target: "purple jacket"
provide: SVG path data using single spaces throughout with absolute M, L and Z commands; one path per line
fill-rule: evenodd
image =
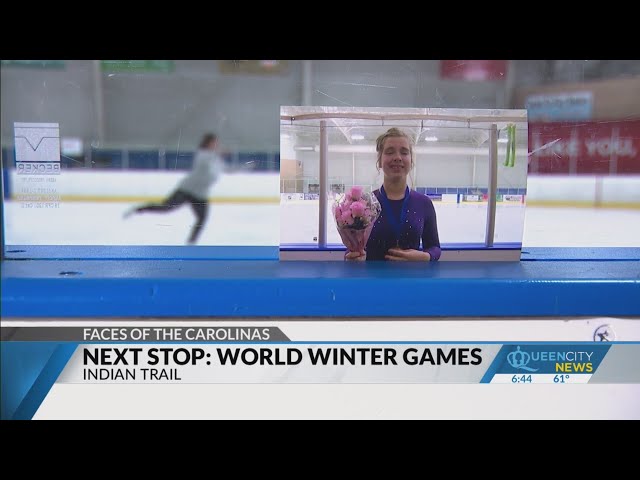
M 393 225 L 389 220 L 389 215 L 395 215 L 396 220 L 400 218 L 403 200 L 388 200 L 391 212 L 387 210 L 380 191 L 375 189 L 375 194 L 382 206 L 382 211 L 373 228 L 366 247 L 367 256 L 365 260 L 385 260 L 385 255 L 388 249 L 398 246 L 404 249 L 412 249 L 421 250 L 429 253 L 432 261 L 437 261 L 440 257 L 441 251 L 437 227 L 436 213 L 431 199 L 425 195 L 411 190 L 407 206 L 406 219 L 400 230 L 400 236 L 397 241 Z

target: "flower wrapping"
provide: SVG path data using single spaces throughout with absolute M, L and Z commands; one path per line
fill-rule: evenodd
M 374 225 L 374 224 L 381 212 L 381 206 L 375 195 L 376 194 L 364 192 L 362 187 L 358 186 L 353 186 L 350 190 L 343 195 L 338 197 L 332 208 L 334 218 L 336 222 L 337 229 L 343 243 L 347 248 L 349 252 L 359 252 L 364 254 L 366 245 Z

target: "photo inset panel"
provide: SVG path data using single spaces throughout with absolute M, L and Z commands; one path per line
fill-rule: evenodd
M 281 165 L 281 260 L 418 261 L 428 262 L 454 260 L 507 261 L 520 259 L 525 214 L 528 158 L 527 110 L 377 108 L 283 106 L 280 117 Z

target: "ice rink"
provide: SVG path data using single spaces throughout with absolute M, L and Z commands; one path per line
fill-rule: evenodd
M 11 245 L 185 245 L 195 218 L 190 206 L 184 205 L 172 211 L 160 214 L 150 213 L 138 214 L 123 218 L 125 212 L 136 204 L 121 202 L 60 202 L 58 208 L 24 208 L 21 202 L 7 201 L 5 205 L 5 244 Z M 197 245 L 226 246 L 279 246 L 280 237 L 280 207 L 276 204 L 250 204 L 210 203 L 208 218 Z
M 185 206 L 165 214 L 140 214 L 124 219 L 122 214 L 135 204 L 120 202 L 60 202 L 58 208 L 25 208 L 21 202 L 5 201 L 5 245 L 184 245 L 195 217 L 189 206 Z M 612 246 L 623 247 L 640 246 L 640 210 L 546 207 L 510 205 L 498 205 L 496 212 L 495 242 L 521 242 L 526 247 L 597 247 Z M 313 200 L 280 205 L 260 203 L 253 204 L 211 203 L 207 221 L 198 244 L 217 246 L 279 245 L 282 237 L 282 244 L 312 244 L 317 235 L 318 205 Z M 486 218 L 486 204 L 436 204 L 440 237 L 442 245 L 483 242 Z M 327 224 L 328 244 L 339 244 L 340 240 L 330 215 Z
M 578 207 L 569 208 L 516 205 L 497 205 L 496 212 L 495 243 L 518 243 L 530 247 L 599 247 L 612 246 L 623 247 L 640 246 L 640 209 L 602 209 Z M 484 242 L 487 208 L 486 204 L 445 204 L 434 202 L 441 244 L 480 243 Z M 281 221 L 282 244 L 308 243 L 317 235 L 318 212 L 300 202 L 283 206 Z M 331 216 L 327 224 L 327 240 L 329 244 L 341 242 Z
M 570 208 L 526 206 L 523 242 L 523 247 L 640 247 L 640 209 Z
M 437 218 L 440 241 L 442 245 L 450 244 L 476 244 L 483 243 L 485 239 L 485 227 L 487 220 L 487 204 L 462 204 L 434 202 Z M 314 243 L 314 237 L 318 237 L 318 202 L 310 199 L 305 201 L 291 201 L 282 203 L 281 226 L 281 239 L 283 245 Z M 525 207 L 521 204 L 499 205 L 496 210 L 496 226 L 494 239 L 496 243 L 521 243 Z M 330 205 L 326 208 L 328 213 L 327 226 L 327 244 L 340 244 L 341 240 L 335 226 Z

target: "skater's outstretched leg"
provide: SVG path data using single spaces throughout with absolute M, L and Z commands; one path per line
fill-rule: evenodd
M 124 218 L 127 218 L 135 213 L 153 212 L 158 213 L 168 212 L 180 206 L 188 200 L 187 196 L 185 194 L 178 190 L 163 201 L 159 203 L 148 203 L 140 206 L 134 207 L 126 212 L 125 211 Z
M 197 240 L 200 235 L 205 223 L 207 219 L 208 209 L 208 200 L 200 200 L 194 198 L 191 204 L 193 210 L 196 216 L 196 221 L 192 228 L 190 236 L 187 242 L 191 245 L 195 244 Z

